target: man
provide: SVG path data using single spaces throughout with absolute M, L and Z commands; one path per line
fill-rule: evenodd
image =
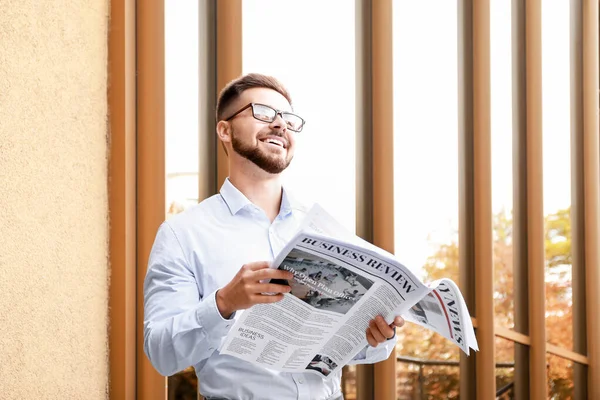
M 273 78 L 257 74 L 249 74 L 229 83 L 220 94 L 217 104 L 217 134 L 228 155 L 230 175 L 221 188 L 219 193 L 163 223 L 159 229 L 150 257 L 144 288 L 144 349 L 154 367 L 167 377 L 193 364 L 199 379 L 201 394 L 210 399 L 341 399 L 340 374 L 329 381 L 311 373 L 279 373 L 219 353 L 221 344 L 233 324 L 236 312 L 259 304 L 280 301 L 291 287 L 267 282 L 273 279 L 292 280 L 291 272 L 268 268 L 269 264 L 292 236 L 305 215 L 305 211 L 282 186 L 281 175 L 293 158 L 297 136 L 302 130 L 305 121 L 293 113 L 291 99 L 285 88 Z M 399 316 L 389 326 L 379 317 L 372 321 L 365 334 L 369 344 L 354 358 L 353 363 L 370 363 L 387 359 L 395 343 L 395 327 L 405 323 Z

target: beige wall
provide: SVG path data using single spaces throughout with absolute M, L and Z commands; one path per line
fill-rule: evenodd
M 0 8 L 0 399 L 93 399 L 106 398 L 108 374 L 107 330 L 108 277 L 107 174 L 107 30 L 109 0 L 2 0 Z

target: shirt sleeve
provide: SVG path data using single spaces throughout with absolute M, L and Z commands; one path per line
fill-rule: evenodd
M 233 316 L 229 319 L 224 319 L 218 310 L 216 303 L 216 291 L 203 297 L 199 291 L 197 282 L 175 233 L 166 221 L 159 229 L 151 251 L 144 286 L 144 350 L 154 368 L 162 375 L 169 376 L 209 357 L 219 347 L 221 340 L 228 332 L 233 323 Z
M 352 365 L 355 364 L 370 364 L 382 361 L 387 359 L 390 355 L 395 346 L 397 341 L 397 337 L 394 330 L 394 336 L 384 342 L 379 344 L 377 347 L 373 347 L 370 345 L 365 346 L 348 364 Z

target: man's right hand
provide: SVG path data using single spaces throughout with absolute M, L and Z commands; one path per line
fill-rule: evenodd
M 286 285 L 266 283 L 272 279 L 292 280 L 293 276 L 292 272 L 269 268 L 269 262 L 263 261 L 250 263 L 245 264 L 230 282 L 225 286 L 217 291 L 216 298 L 217 307 L 219 311 L 224 318 L 230 318 L 235 311 L 249 308 L 255 304 L 268 303 L 273 303 L 283 299 L 283 294 L 290 292 L 291 287 Z

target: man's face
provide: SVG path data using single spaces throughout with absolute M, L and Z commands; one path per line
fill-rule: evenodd
M 231 144 L 234 152 L 252 162 L 264 171 L 273 174 L 279 174 L 289 166 L 293 157 L 295 140 L 295 133 L 287 129 L 287 126 L 279 114 L 271 123 L 258 120 L 253 117 L 252 108 L 248 108 L 231 120 Z M 260 103 L 282 111 L 292 111 L 290 105 L 284 96 L 274 90 L 263 88 L 253 88 L 243 92 L 231 108 L 231 114 L 250 103 Z

